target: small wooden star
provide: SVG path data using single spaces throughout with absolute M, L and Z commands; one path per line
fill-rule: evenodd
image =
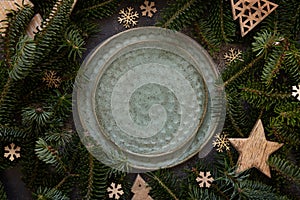
M 237 163 L 237 167 L 236 172 L 239 173 L 251 168 L 254 167 L 263 172 L 267 176 L 271 178 L 270 169 L 267 163 L 268 157 L 274 152 L 284 145 L 276 142 L 271 142 L 266 140 L 263 125 L 261 120 L 259 119 L 253 128 L 248 139 L 240 138 L 230 138 L 229 140 L 234 147 L 236 148 L 240 155 Z

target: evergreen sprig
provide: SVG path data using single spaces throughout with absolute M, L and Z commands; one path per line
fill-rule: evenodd
M 2 183 L 0 180 L 0 199 L 2 200 L 6 200 L 7 198 L 7 196 Z
M 57 199 L 62 200 L 69 200 L 70 198 L 65 195 L 60 191 L 54 188 L 49 188 L 45 187 L 47 188 L 40 187 L 34 195 L 35 196 L 37 200 L 42 200 L 46 199 L 53 200 Z
M 177 30 L 181 30 L 181 29 L 190 25 L 194 22 L 206 11 L 207 7 L 208 1 L 198 0 L 177 0 L 174 2 L 170 3 L 170 4 L 167 8 L 163 10 L 163 14 L 162 19 L 156 24 L 161 27 L 166 28 Z

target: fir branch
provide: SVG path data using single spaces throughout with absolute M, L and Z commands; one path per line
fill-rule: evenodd
M 61 187 L 66 181 L 68 178 L 73 177 L 77 177 L 80 175 L 78 174 L 69 174 L 63 178 L 54 188 L 57 189 Z
M 296 102 L 290 102 L 292 103 L 287 103 L 283 105 L 275 107 L 275 113 L 279 115 L 275 117 L 277 122 L 282 126 L 286 126 L 299 127 L 300 123 L 300 108 L 298 103 Z
M 40 106 L 36 106 L 38 107 L 27 107 L 23 109 L 22 115 L 23 125 L 25 125 L 26 126 L 28 131 L 32 133 L 40 134 L 43 128 L 46 126 L 50 119 L 52 113 L 44 109 L 47 109 Z
M 76 61 L 77 58 L 81 58 L 83 53 L 85 49 L 83 46 L 84 46 L 85 42 L 78 29 L 74 29 L 70 28 L 65 31 L 63 43 L 59 48 L 57 51 L 59 51 L 66 48 L 68 51 L 68 58 L 71 60 Z
M 238 110 L 236 108 L 238 107 L 234 106 L 232 106 L 231 107 L 230 102 L 228 98 L 230 97 L 227 97 L 226 106 L 227 113 L 226 113 L 230 120 L 232 125 L 233 125 L 233 127 L 238 134 L 242 137 L 244 137 L 244 135 L 242 131 L 238 125 L 237 121 L 235 119 L 234 115 L 234 111 Z
M 11 13 L 7 15 L 7 17 L 6 21 L 3 21 L 8 25 L 7 26 L 4 33 L 5 35 L 3 39 L 3 51 L 5 56 L 5 60 L 8 66 L 10 66 L 12 62 L 11 59 L 16 52 L 16 46 L 20 39 L 24 34 L 28 24 L 32 18 L 34 14 L 34 11 L 32 7 L 28 5 L 22 6 L 18 5 L 17 9 L 16 11 L 12 10 L 11 9 Z
M 87 1 L 85 0 L 78 0 L 77 4 L 76 5 L 72 14 L 75 19 L 81 20 L 89 17 L 89 19 L 94 18 L 101 19 L 105 17 L 109 16 L 112 14 L 116 7 L 116 0 L 100 0 L 102 1 L 94 0 Z
M 164 190 L 163 191 L 167 192 L 168 195 L 169 193 L 169 197 L 173 198 L 175 200 L 179 200 L 179 199 L 173 192 L 170 188 L 170 187 L 165 184 L 163 179 L 160 179 L 162 178 L 158 176 L 160 175 L 159 171 L 155 174 L 151 172 L 146 174 L 150 177 L 158 184 L 159 188 L 157 188 L 156 187 L 154 188 L 158 191 L 157 192 L 161 193 L 160 189 L 158 189 L 160 188 Z M 167 177 L 164 177 L 165 181 L 169 182 L 171 178 L 170 179 L 170 174 L 168 175 L 169 174 L 164 174 L 162 175 Z M 160 196 L 159 194 L 156 196 Z
M 10 127 L 0 126 L 0 141 L 3 142 L 12 142 L 17 140 L 24 141 L 27 135 L 24 131 L 19 129 L 20 128 L 14 127 Z
M 70 200 L 68 199 L 70 198 L 65 195 L 60 191 L 54 188 L 50 188 L 44 187 L 46 188 L 39 187 L 37 191 L 34 195 L 35 197 L 36 195 L 36 198 L 40 200 L 40 199 L 59 200 L 57 199 L 62 200 Z
M 19 95 L 19 85 L 10 78 L 8 76 L 8 78 L 4 87 L 1 93 L 0 100 L 0 124 L 8 126 L 9 125 L 15 125 L 16 121 L 16 110 L 17 110 L 19 106 L 19 102 L 17 100 L 17 95 Z
M 290 37 L 295 40 L 299 39 L 300 27 L 300 2 L 297 0 L 282 0 L 280 3 L 280 7 L 279 5 L 277 9 L 278 17 L 278 31 Z
M 288 126 L 283 123 L 278 123 L 278 121 L 272 117 L 270 120 L 270 129 L 269 133 L 270 135 L 274 135 L 277 141 L 284 142 L 284 143 L 289 145 L 288 147 L 289 149 L 294 148 L 298 149 L 298 148 L 300 144 L 299 132 L 298 129 L 291 127 Z
M 193 185 L 188 192 L 188 195 L 187 200 L 219 200 L 230 200 L 227 198 L 222 198 L 221 196 L 217 196 L 213 191 L 209 190 L 204 190 L 200 188 L 196 185 Z
M 260 54 L 259 56 L 254 59 L 248 64 L 242 68 L 242 69 L 232 76 L 227 80 L 224 83 L 225 88 L 227 86 L 240 76 L 246 72 L 254 66 L 255 66 L 255 64 L 263 58 L 263 54 Z
M 85 199 L 89 200 L 90 199 L 91 199 L 93 188 L 93 181 L 94 175 L 93 177 L 94 165 L 94 159 L 92 155 L 90 153 L 89 155 L 89 171 L 88 176 L 87 187 L 87 191 L 85 197 Z
M 191 8 L 193 4 L 194 4 L 196 0 L 192 0 L 185 2 L 185 4 L 184 5 L 180 7 L 180 9 L 175 12 L 168 20 L 161 25 L 162 28 L 168 28 L 170 27 L 173 22 L 174 24 L 174 22 L 177 17 L 178 19 L 180 15 L 184 15 L 183 14 L 187 9 Z
M 53 147 L 49 145 L 41 138 L 39 138 L 39 139 L 36 143 L 35 148 L 35 152 L 38 158 L 42 161 L 48 164 L 50 164 L 56 167 L 56 169 L 60 172 L 62 171 L 66 173 L 68 172 L 68 170 L 66 166 L 61 159 L 58 154 L 58 151 L 53 148 Z
M 236 29 L 235 24 L 232 19 L 232 13 L 230 12 L 230 8 L 228 2 L 224 3 L 224 0 L 218 0 L 220 1 L 215 1 L 217 2 L 208 9 L 211 10 L 207 19 L 206 18 L 208 25 L 209 25 L 211 30 L 210 34 L 214 35 L 214 36 L 220 43 L 224 42 L 227 43 L 232 41 L 232 37 L 235 35 L 235 31 Z
M 247 180 L 240 182 L 240 196 L 246 199 L 262 199 L 260 200 L 269 199 L 277 199 L 277 196 L 274 189 L 270 186 L 262 183 L 258 181 Z
M 1 106 L 8 94 L 10 89 L 11 83 L 13 82 L 11 78 L 8 78 L 8 79 L 1 93 L 0 100 L 0 106 Z
M 27 76 L 31 69 L 34 61 L 34 55 L 36 46 L 34 41 L 28 36 L 24 36 L 23 38 L 22 36 L 16 46 L 16 53 L 11 58 L 11 69 L 9 73 L 10 78 L 11 78 L 15 81 L 22 79 L 23 79 Z
M 209 28 L 206 20 L 200 20 L 194 24 L 194 33 L 199 43 L 200 43 L 207 49 L 211 52 L 214 51 L 218 51 L 219 49 L 220 42 L 214 37 L 213 37 L 211 33 L 211 29 Z
M 0 180 L 0 199 L 3 200 L 7 200 L 7 196 L 2 183 Z
M 252 44 L 252 48 L 253 52 L 257 52 L 256 56 L 264 55 L 264 57 L 265 59 L 267 55 L 271 50 L 272 48 L 277 46 L 277 44 L 281 44 L 280 43 L 284 38 L 284 37 L 278 34 L 271 32 L 267 30 L 263 30 L 263 31 L 258 33 L 257 36 L 254 36 L 255 41 Z
M 51 52 L 52 51 L 56 51 L 57 47 L 61 40 L 61 36 L 64 31 L 66 28 L 70 19 L 69 18 L 73 1 L 71 0 L 64 1 L 58 0 L 55 4 L 51 11 L 49 15 L 43 22 L 40 29 L 36 35 L 36 41 L 37 45 L 35 57 L 36 63 L 40 63 L 43 59 L 48 57 Z
M 262 87 L 261 85 L 253 83 L 249 83 L 249 86 L 240 86 L 241 91 L 241 95 L 247 102 L 251 103 L 257 107 L 262 107 L 268 109 L 268 108 L 282 100 L 286 100 L 290 98 L 290 94 L 286 93 L 278 92 L 272 88 L 272 89 L 268 91 L 267 89 Z
M 286 65 L 285 70 L 289 76 L 291 82 L 297 82 L 300 78 L 300 73 L 298 73 L 300 70 L 300 53 L 299 48 L 298 48 L 293 45 L 291 45 L 291 48 L 287 51 L 286 52 L 285 59 L 285 63 Z
M 269 158 L 268 163 L 272 169 L 273 169 L 279 173 L 284 176 L 290 181 L 292 181 L 297 184 L 300 185 L 300 167 L 283 158 L 279 158 L 278 156 L 273 156 Z
M 194 22 L 199 19 L 200 15 L 204 13 L 208 3 L 207 1 L 199 0 L 177 0 L 177 1 L 173 3 L 168 5 L 167 8 L 162 11 L 162 19 L 155 25 L 165 28 L 173 29 L 174 30 L 178 30 L 182 29 L 182 28 L 190 25 Z
M 262 74 L 262 79 L 264 83 L 268 86 L 271 86 L 272 83 L 274 78 L 275 78 L 279 75 L 280 69 L 284 68 L 284 63 L 286 55 L 286 52 L 289 48 L 289 44 L 288 42 L 284 42 L 286 43 L 283 49 L 271 52 L 264 66 Z

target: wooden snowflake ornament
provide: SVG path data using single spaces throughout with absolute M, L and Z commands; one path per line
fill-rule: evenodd
M 133 195 L 132 200 L 153 200 L 151 196 L 149 196 L 149 193 L 151 189 L 141 176 L 138 174 L 134 183 L 131 189 L 132 193 L 134 193 L 134 197 Z
M 227 150 L 226 151 L 230 150 L 229 146 L 230 144 L 226 134 L 218 134 L 215 136 L 215 140 L 213 142 L 213 146 L 217 148 L 215 149 L 219 152 L 223 152 L 223 150 Z
M 249 138 L 245 139 L 246 138 L 229 138 L 229 140 L 234 147 L 235 147 L 240 154 L 237 163 L 237 167 L 236 172 L 239 173 L 251 168 L 254 167 L 263 172 L 267 176 L 271 178 L 270 169 L 267 163 L 268 157 L 274 152 L 280 148 L 283 144 L 267 141 L 265 136 L 264 129 L 263 125 L 261 120 L 259 119 L 252 130 L 250 134 Z
M 292 93 L 292 96 L 296 97 L 300 102 L 300 85 L 296 86 L 292 86 L 292 91 L 293 89 Z
M 17 146 L 13 143 L 11 143 L 11 144 L 5 147 L 4 150 L 5 150 L 4 157 L 9 159 L 10 161 L 14 161 L 15 158 L 20 158 L 20 153 L 21 147 Z
M 118 17 L 118 22 L 124 26 L 125 28 L 129 28 L 134 26 L 137 25 L 137 18 L 139 18 L 139 16 L 137 12 L 133 12 L 134 9 L 130 7 L 127 7 L 127 10 L 122 9 L 122 10 L 119 11 L 120 17 Z
M 112 182 L 110 186 L 110 187 L 107 188 L 107 192 L 109 193 L 109 198 L 113 199 L 111 198 L 113 198 L 117 200 L 117 199 L 121 199 L 120 198 L 124 193 L 122 189 L 121 184 L 117 184 L 117 187 L 116 184 Z
M 234 63 L 238 61 L 242 61 L 240 62 L 244 61 L 241 56 L 242 56 L 242 51 L 238 49 L 231 48 L 230 48 L 228 53 L 227 51 L 224 55 L 224 58 L 226 65 L 231 65 L 229 64 Z
M 49 70 L 51 71 L 47 71 L 42 79 L 44 83 L 45 82 L 49 88 L 58 88 L 60 85 L 61 81 L 62 81 L 60 77 L 58 76 L 57 75 L 55 71 Z
M 231 0 L 232 11 L 234 20 L 239 19 L 240 26 L 242 38 L 244 36 L 263 20 L 265 18 L 273 11 L 278 7 L 278 5 L 267 0 Z
M 144 0 L 144 4 L 140 6 L 140 8 L 142 11 L 142 16 L 147 16 L 151 18 L 153 15 L 153 14 L 157 12 L 157 10 L 155 6 L 155 2 L 152 2 L 148 3 L 150 2 L 146 0 L 145 2 Z
M 206 173 L 204 172 L 200 172 L 198 177 L 196 179 L 197 182 L 199 182 L 199 186 L 202 188 L 203 187 L 207 187 L 208 189 L 211 185 L 211 184 L 214 180 L 213 176 L 212 178 L 211 175 L 210 171 L 207 172 Z

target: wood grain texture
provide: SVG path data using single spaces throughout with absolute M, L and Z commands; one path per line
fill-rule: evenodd
M 28 26 L 26 30 L 27 35 L 33 39 L 35 35 L 38 31 L 38 29 L 41 25 L 42 24 L 42 20 L 43 20 L 40 14 L 38 12 L 32 19 Z
M 234 147 L 240 154 L 238 159 L 236 172 L 239 173 L 251 168 L 254 167 L 263 172 L 266 176 L 271 177 L 270 169 L 267 163 L 267 161 L 270 155 L 271 154 L 280 148 L 280 147 L 284 145 L 276 142 L 271 142 L 266 140 L 263 125 L 261 120 L 259 119 L 253 128 L 250 134 L 249 138 L 245 139 L 246 138 L 229 138 L 229 140 Z
M 151 189 L 141 176 L 138 174 L 134 183 L 131 189 L 132 193 L 134 193 L 134 197 L 133 195 L 132 200 L 153 200 L 151 196 L 149 196 L 149 193 Z
M 233 19 L 235 20 L 239 18 L 239 20 L 242 38 L 244 36 L 263 20 L 265 18 L 273 11 L 278 7 L 278 5 L 274 3 L 270 2 L 266 0 L 231 0 L 232 11 L 233 15 Z

